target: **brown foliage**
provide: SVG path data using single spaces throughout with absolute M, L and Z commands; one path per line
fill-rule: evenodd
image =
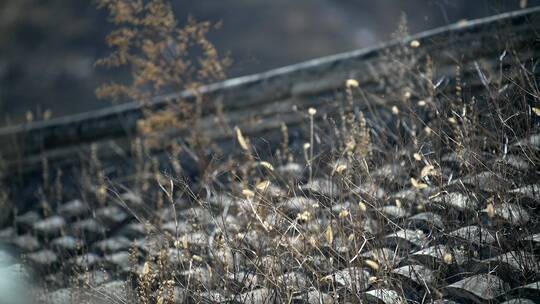
M 186 88 L 197 88 L 201 84 L 225 78 L 225 69 L 230 63 L 228 58 L 221 59 L 212 43 L 207 39 L 207 34 L 213 27 L 210 22 L 199 22 L 190 16 L 186 25 L 179 27 L 169 2 L 165 0 L 98 0 L 99 8 L 106 8 L 109 12 L 110 21 L 117 27 L 107 37 L 107 43 L 114 50 L 109 56 L 98 61 L 97 64 L 111 68 L 126 67 L 130 69 L 132 78 L 129 84 L 112 83 L 103 85 L 97 89 L 97 97 L 114 99 L 125 98 L 146 101 L 150 98 L 163 93 Z M 191 59 L 196 52 L 200 53 L 195 62 Z
M 157 96 L 170 92 L 176 92 L 186 89 L 196 92 L 201 85 L 225 79 L 225 70 L 230 64 L 229 57 L 221 58 L 213 44 L 206 38 L 209 31 L 219 26 L 206 22 L 199 22 L 190 16 L 185 25 L 179 26 L 170 2 L 166 0 L 98 0 L 98 7 L 108 10 L 110 22 L 116 27 L 107 37 L 107 43 L 113 50 L 110 55 L 98 61 L 97 65 L 109 68 L 128 68 L 132 76 L 128 83 L 111 82 L 100 86 L 96 91 L 97 97 L 110 99 L 116 102 L 130 100 L 136 100 L 146 104 Z M 155 136 L 173 128 L 198 125 L 193 120 L 199 119 L 201 105 L 199 102 L 191 103 L 181 101 L 158 113 L 146 113 L 146 118 L 139 122 L 139 134 Z

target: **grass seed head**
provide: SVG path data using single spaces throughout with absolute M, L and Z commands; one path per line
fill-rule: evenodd
M 421 44 L 420 43 L 418 40 L 412 40 L 410 43 L 411 48 L 415 49 L 419 47 L 420 47 Z
M 243 189 L 245 190 L 242 190 L 242 194 L 248 199 L 254 198 L 255 194 L 252 190 L 247 189 Z
M 241 128 L 235 127 L 236 134 L 237 136 L 237 140 L 241 147 L 244 151 L 248 151 L 249 150 L 249 146 L 240 129 Z
M 372 260 L 368 259 L 366 261 L 365 259 L 365 264 L 370 268 L 375 271 L 378 271 L 379 269 L 379 264 L 376 262 Z
M 346 82 L 346 87 L 349 88 L 355 88 L 359 87 L 359 84 L 357 80 L 353 79 L 348 79 Z
M 486 211 L 489 218 L 493 218 L 495 216 L 495 212 L 494 207 L 492 203 L 489 203 L 486 208 Z
M 412 178 L 411 176 L 410 181 L 413 187 L 419 190 L 420 190 L 424 189 L 428 187 L 428 185 L 419 181 L 413 177 Z
M 333 244 L 334 237 L 334 233 L 331 225 L 330 224 L 326 230 L 325 234 L 325 238 L 328 244 L 331 245 Z
M 350 212 L 346 209 L 344 209 L 340 211 L 339 216 L 339 217 L 343 219 L 347 218 L 350 214 Z
M 265 168 L 269 170 L 270 171 L 274 171 L 274 167 L 269 162 L 263 161 L 261 162 L 259 162 L 259 164 L 260 166 Z
M 365 203 L 361 201 L 358 204 L 359 208 L 362 212 L 366 212 L 367 211 L 367 207 Z
M 451 265 L 453 261 L 453 257 L 452 254 L 448 253 L 446 253 L 443 258 L 444 262 L 449 265 L 450 263 Z
M 257 190 L 261 192 L 265 192 L 269 187 L 271 184 L 271 182 L 267 180 L 259 182 L 256 186 L 255 186 Z

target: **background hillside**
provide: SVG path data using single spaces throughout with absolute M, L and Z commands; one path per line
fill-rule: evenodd
M 278 0 L 268 1 L 256 0 L 204 1 L 173 0 L 179 20 L 185 19 L 189 13 L 200 20 L 223 21 L 223 28 L 212 35 L 217 48 L 223 52 L 229 52 L 234 62 L 229 72 L 230 77 L 254 73 L 308 59 L 373 45 L 389 39 L 390 35 L 396 28 L 401 12 L 407 13 L 411 32 L 417 32 L 465 19 L 477 18 L 519 8 L 519 0 L 511 1 L 419 0 L 411 1 L 389 0 L 380 1 Z M 50 108 L 53 117 L 91 110 L 108 105 L 107 101 L 97 101 L 94 95 L 94 88 L 110 76 L 110 72 L 95 70 L 94 61 L 108 52 L 103 40 L 109 29 L 104 12 L 95 10 L 93 1 L 53 0 L 2 0 L 0 4 L 0 125 L 23 121 L 27 110 L 33 111 L 35 117 L 42 116 L 38 113 Z M 529 6 L 538 5 L 540 1 L 527 1 Z M 120 79 L 124 76 L 119 72 L 113 76 Z

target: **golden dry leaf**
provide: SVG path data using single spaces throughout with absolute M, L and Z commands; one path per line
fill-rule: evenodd
M 202 257 L 201 257 L 197 255 L 193 255 L 192 258 L 194 261 L 201 262 L 203 261 Z
M 249 147 L 246 140 L 245 139 L 240 129 L 241 128 L 235 127 L 237 138 L 238 141 L 240 145 L 243 150 L 248 151 L 249 149 Z
M 379 264 L 376 262 L 372 260 L 367 259 L 365 262 L 368 267 L 375 271 L 378 271 L 379 269 Z
M 417 181 L 415 178 L 411 177 L 410 180 L 411 183 L 414 188 L 419 189 L 424 189 L 428 187 L 428 185 L 424 183 Z
M 349 215 L 350 214 L 348 210 L 347 209 L 343 209 L 341 212 L 340 210 L 339 217 L 343 219 L 343 218 L 347 218 Z
M 267 180 L 265 181 L 259 182 L 256 186 L 255 185 L 256 189 L 262 192 L 265 192 L 271 184 L 271 182 Z
M 325 233 L 325 236 L 327 243 L 331 245 L 333 243 L 334 237 L 333 230 L 331 225 L 329 225 Z
M 271 171 L 274 171 L 274 167 L 268 162 L 264 161 L 260 162 L 259 161 L 259 165 Z
M 538 116 L 540 116 L 540 108 L 534 107 L 533 106 L 532 111 Z
M 251 198 L 255 196 L 255 193 L 252 191 L 248 189 L 244 189 L 243 191 L 242 189 L 242 193 L 247 199 Z
M 426 165 L 421 171 L 421 177 L 423 178 L 427 176 L 433 176 L 437 175 L 437 171 L 433 165 Z

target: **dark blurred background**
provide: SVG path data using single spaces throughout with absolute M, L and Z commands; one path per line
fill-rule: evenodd
M 318 57 L 375 45 L 387 40 L 396 29 L 402 12 L 407 15 L 410 31 L 414 33 L 456 22 L 463 19 L 474 19 L 516 9 L 525 4 L 529 7 L 540 4 L 539 0 L 352 0 L 173 0 L 175 10 L 181 23 L 190 14 L 199 20 L 223 21 L 222 29 L 210 35 L 221 53 L 229 52 L 234 62 L 228 73 L 229 78 L 258 72 Z M 97 100 L 94 94 L 95 87 L 107 79 L 107 71 L 98 70 L 93 66 L 96 59 L 104 56 L 108 50 L 103 40 L 110 29 L 105 11 L 97 11 L 92 0 L 0 0 L 0 125 L 22 122 L 27 111 L 32 111 L 35 118 L 47 109 L 56 117 L 91 110 L 110 105 L 107 101 Z

